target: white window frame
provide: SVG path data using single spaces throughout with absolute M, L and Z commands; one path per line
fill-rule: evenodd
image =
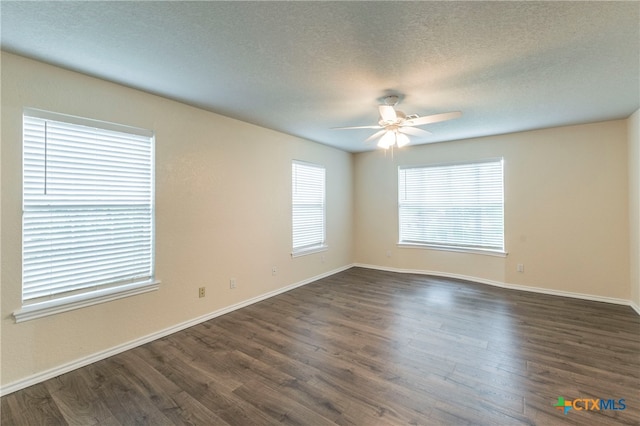
M 17 323 L 159 289 L 159 282 L 155 278 L 155 136 L 152 131 L 90 119 L 26 108 L 23 112 L 23 193 L 22 261 L 23 269 L 22 307 L 12 313 Z M 84 227 L 85 235 L 114 239 L 114 233 L 105 228 L 122 227 L 133 239 L 133 243 L 142 242 L 144 247 L 137 245 L 125 254 L 112 246 L 96 245 L 83 250 L 103 250 L 102 257 L 94 255 L 78 260 L 76 237 L 81 215 L 92 220 L 91 228 Z M 140 160 L 146 170 L 140 179 L 128 183 L 129 178 L 120 161 L 126 162 L 129 156 L 125 155 L 123 160 L 109 160 L 109 155 L 129 154 L 135 143 L 141 143 Z M 136 270 L 112 279 L 131 265 L 106 266 L 106 279 L 82 274 L 82 270 L 95 272 L 98 268 L 92 259 L 105 260 L 107 253 L 122 260 L 134 255 L 137 263 Z M 41 251 L 34 246 L 51 240 L 46 239 L 47 231 L 66 239 L 70 251 L 66 258 L 55 256 L 63 252 L 58 246 L 50 250 Z M 133 225 L 116 224 L 112 218 L 131 208 L 143 212 Z M 92 154 L 103 165 L 105 160 L 111 161 L 98 178 L 99 166 L 87 167 L 77 159 L 81 152 L 89 158 Z M 119 180 L 128 184 L 127 191 L 138 185 L 140 195 L 122 195 L 109 187 Z M 96 155 L 92 150 L 103 137 L 113 137 L 115 142 L 103 145 L 105 151 Z M 65 225 L 65 234 L 60 234 L 61 227 L 54 227 L 54 219 L 46 220 L 44 214 L 60 218 L 57 223 Z M 53 268 L 63 268 L 65 278 L 55 281 Z M 129 144 L 119 139 L 121 135 L 137 140 Z M 115 145 L 124 143 L 120 152 L 115 154 Z M 129 221 L 131 217 L 123 214 L 118 220 Z M 42 272 L 42 265 L 49 268 L 49 272 Z M 81 171 L 77 164 L 82 164 L 85 171 Z M 86 261 L 84 269 L 78 264 Z M 72 271 L 74 282 L 67 271 Z M 104 218 L 95 218 L 100 213 Z M 134 228 L 137 235 L 132 234 Z
M 292 225 L 292 257 L 302 256 L 327 250 L 326 237 L 326 168 L 322 165 L 296 160 L 292 160 L 292 181 L 291 185 L 292 193 L 292 207 L 291 211 Z M 296 206 L 306 206 L 308 210 L 311 209 L 315 217 L 312 223 L 301 223 L 303 218 L 296 214 Z M 302 234 L 311 234 L 312 237 L 303 238 Z M 321 219 L 318 219 L 318 210 L 321 210 Z M 307 178 L 307 181 L 300 181 Z
M 414 166 L 398 166 L 398 247 L 423 248 L 501 256 L 506 256 L 504 241 L 504 158 L 493 158 L 476 161 Z M 490 178 L 469 182 L 471 188 L 480 189 L 483 184 L 489 193 L 481 194 L 469 192 L 468 196 L 460 197 L 461 192 L 454 192 L 456 183 L 451 181 L 458 172 L 461 177 L 471 177 L 472 172 L 478 173 L 491 174 Z M 473 216 L 473 225 L 461 215 L 451 216 L 441 235 L 436 237 L 434 227 L 429 227 L 427 223 L 437 224 L 446 210 L 457 211 L 461 213 L 471 208 L 477 211 L 481 208 L 486 214 L 484 219 L 478 216 Z M 420 215 L 425 217 L 424 222 L 415 219 L 402 220 L 411 215 L 410 209 L 417 211 L 425 209 Z M 425 180 L 427 175 L 440 179 L 430 186 L 420 184 L 419 179 Z M 482 228 L 500 228 L 499 233 L 491 232 L 484 233 Z M 439 212 L 426 210 L 427 206 L 439 206 Z M 413 175 L 408 178 L 414 181 L 407 183 L 407 172 L 415 170 Z M 414 190 L 403 185 L 416 185 Z M 459 231 L 469 225 L 469 231 Z M 482 226 L 477 225 L 479 220 Z

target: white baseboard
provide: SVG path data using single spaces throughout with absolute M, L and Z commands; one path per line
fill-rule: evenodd
M 134 348 L 217 317 L 286 292 L 351 268 L 354 265 L 350 264 L 269 292 L 260 295 L 178 324 L 159 331 L 93 354 L 30 376 L 26 378 L 10 383 L 0 388 L 0 397 L 74 370 Z
M 465 280 L 499 287 L 509 289 L 560 296 L 593 301 L 630 306 L 640 315 L 640 308 L 631 301 L 623 299 L 588 294 L 562 291 L 507 283 L 498 281 L 463 275 L 437 271 L 406 269 L 365 264 L 356 263 L 352 266 L 392 272 L 418 274 L 435 276 Z

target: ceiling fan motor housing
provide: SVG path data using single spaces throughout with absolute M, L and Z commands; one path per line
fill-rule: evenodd
M 395 120 L 385 120 L 381 117 L 379 124 L 380 126 L 385 127 L 391 125 L 396 125 L 401 123 L 405 121 L 406 119 L 406 115 L 404 112 L 396 110 L 395 113 Z
M 389 95 L 391 96 L 386 96 L 384 99 L 384 104 L 388 106 L 394 106 L 398 104 L 399 100 L 399 96 L 395 95 Z

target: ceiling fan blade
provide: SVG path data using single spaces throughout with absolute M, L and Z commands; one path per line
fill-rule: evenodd
M 459 111 L 454 111 L 456 112 L 451 112 L 432 115 L 415 118 L 416 119 L 407 120 L 402 124 L 405 126 L 417 126 L 444 121 L 458 118 L 463 114 Z
M 368 142 L 373 140 L 383 135 L 386 131 L 386 129 L 382 129 L 384 130 L 381 130 L 368 137 L 364 142 Z
M 384 122 L 395 122 L 397 119 L 397 115 L 395 110 L 393 106 L 385 105 L 380 105 L 379 107 L 379 111 L 381 119 Z
M 381 129 L 382 127 L 378 125 L 372 125 L 370 126 L 360 126 L 342 127 L 338 127 L 330 128 L 333 130 L 340 130 L 359 129 Z
M 407 134 L 409 135 L 421 137 L 431 135 L 432 133 L 428 131 L 422 129 L 411 127 L 407 127 L 403 126 L 397 130 L 401 133 Z

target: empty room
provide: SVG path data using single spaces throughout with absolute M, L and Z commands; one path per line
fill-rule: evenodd
M 0 424 L 5 425 L 408 425 L 640 425 L 640 2 L 432 2 L 4 1 L 0 2 Z

